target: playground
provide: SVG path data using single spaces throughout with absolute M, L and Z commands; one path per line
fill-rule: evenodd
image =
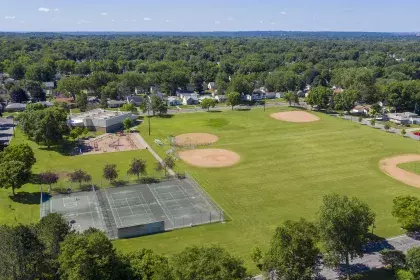
M 138 133 L 108 133 L 88 140 L 83 141 L 83 145 L 78 152 L 82 155 L 97 154 L 97 153 L 110 152 L 128 151 L 132 150 L 147 149 L 140 140 Z

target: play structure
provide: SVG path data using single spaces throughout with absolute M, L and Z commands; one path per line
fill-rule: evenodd
M 145 146 L 139 140 L 139 136 L 135 133 L 120 133 L 108 133 L 97 137 L 92 139 L 87 140 L 83 142 L 83 150 L 82 154 L 90 154 L 106 152 L 113 152 L 134 150 L 141 149 L 145 149 Z

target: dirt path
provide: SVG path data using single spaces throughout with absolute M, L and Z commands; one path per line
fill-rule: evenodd
M 387 158 L 383 159 L 379 162 L 379 166 L 382 171 L 390 176 L 395 179 L 413 187 L 420 188 L 420 175 L 407 171 L 398 167 L 397 164 L 407 163 L 415 161 L 420 161 L 420 154 L 406 154 L 404 155 L 400 155 Z

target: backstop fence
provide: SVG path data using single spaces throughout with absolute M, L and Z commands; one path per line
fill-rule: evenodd
M 41 219 L 45 216 L 46 216 L 51 213 L 50 212 L 49 198 L 50 198 L 49 194 L 47 194 L 41 191 L 40 196 L 40 219 Z

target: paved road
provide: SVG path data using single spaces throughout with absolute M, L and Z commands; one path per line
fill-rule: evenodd
M 370 124 L 370 120 L 372 119 L 363 119 L 362 122 L 359 122 L 363 125 L 364 125 L 372 127 L 385 131 L 385 129 L 383 124 L 377 124 L 377 123 L 373 126 Z M 406 134 L 405 137 L 407 137 L 411 138 L 415 140 L 420 140 L 420 136 L 417 136 L 412 133 L 417 130 L 419 130 L 414 128 L 412 129 L 404 129 L 406 130 Z M 354 116 L 350 116 L 346 115 L 341 117 L 337 115 L 334 116 L 336 116 L 359 124 L 358 117 Z M 394 128 L 391 127 L 389 130 L 390 133 L 394 133 L 397 134 L 402 135 L 401 133 L 402 129 L 398 129 Z
M 399 250 L 405 252 L 409 249 L 415 247 L 420 247 L 420 234 L 417 234 L 417 236 L 412 236 L 402 235 L 390 238 L 383 241 L 375 243 L 369 246 L 366 246 L 365 253 L 363 257 L 354 259 L 351 263 L 351 269 L 352 273 L 362 272 L 374 269 L 382 268 L 383 266 L 380 260 L 380 251 L 384 249 L 392 249 Z M 338 269 L 334 269 L 322 268 L 320 274 L 319 279 L 333 280 L 338 279 L 343 275 L 345 271 Z M 264 279 L 262 275 L 258 275 L 252 279 L 259 280 Z

